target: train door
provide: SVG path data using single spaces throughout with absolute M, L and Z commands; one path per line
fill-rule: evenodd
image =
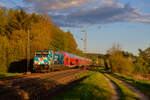
M 65 58 L 65 65 L 66 67 L 70 67 L 70 57 L 66 54 L 64 54 Z

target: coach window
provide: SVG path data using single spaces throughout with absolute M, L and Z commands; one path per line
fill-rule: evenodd
M 67 63 L 69 60 L 69 58 L 66 58 Z
M 75 62 L 70 62 L 70 65 L 75 65 Z
M 76 59 L 76 62 L 78 62 L 78 59 Z

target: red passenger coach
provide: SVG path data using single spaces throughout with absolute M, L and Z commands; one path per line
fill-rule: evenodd
M 65 65 L 70 68 L 74 68 L 74 67 L 78 66 L 78 57 L 70 53 L 64 52 L 65 60 Z
M 80 67 L 87 66 L 91 65 L 92 63 L 90 62 L 93 62 L 89 59 L 78 56 L 74 55 L 70 53 L 64 52 L 65 63 L 65 67 L 66 66 L 70 68 Z
M 91 60 L 87 58 L 81 57 L 67 52 L 63 52 L 64 58 L 64 63 L 66 67 L 67 68 L 71 68 L 84 67 L 92 65 L 92 60 Z

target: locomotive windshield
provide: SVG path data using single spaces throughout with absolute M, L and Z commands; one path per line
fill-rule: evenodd
M 46 51 L 41 52 L 43 51 L 37 51 L 35 56 L 38 57 L 47 57 L 48 56 L 48 52 Z
M 43 57 L 47 57 L 49 55 L 47 54 L 42 54 Z
M 48 55 L 48 51 L 44 51 L 42 54 L 43 57 L 47 57 Z
M 41 57 L 43 55 L 41 54 L 36 54 L 36 57 Z
M 48 54 L 36 54 L 36 57 L 48 57 Z

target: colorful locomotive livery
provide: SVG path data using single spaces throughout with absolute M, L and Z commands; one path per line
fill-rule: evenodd
M 41 51 L 36 51 L 34 59 L 34 65 L 33 67 L 34 71 L 38 72 L 47 71 L 59 70 L 71 68 L 82 67 L 90 66 L 92 64 L 92 60 L 82 57 L 74 55 L 70 53 L 66 52 L 60 52 L 52 50 L 45 50 Z

